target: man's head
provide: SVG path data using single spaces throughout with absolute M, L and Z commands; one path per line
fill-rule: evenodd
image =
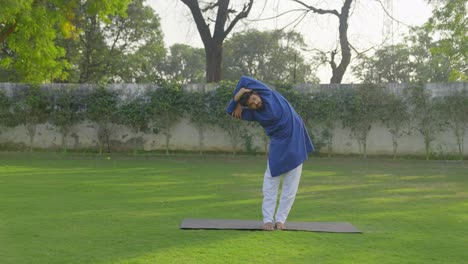
M 241 105 L 253 110 L 262 110 L 264 109 L 264 105 L 261 97 L 256 93 L 252 91 L 251 92 L 247 92 L 242 95 L 239 101 Z

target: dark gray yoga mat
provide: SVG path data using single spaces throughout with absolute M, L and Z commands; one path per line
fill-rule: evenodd
M 214 219 L 184 219 L 180 225 L 180 229 L 221 229 L 244 230 L 263 230 L 263 224 L 261 221 L 245 220 L 236 220 Z M 354 227 L 351 223 L 345 222 L 286 222 L 286 230 L 301 231 L 326 232 L 341 233 L 362 233 Z

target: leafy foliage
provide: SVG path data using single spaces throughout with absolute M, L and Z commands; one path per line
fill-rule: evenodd
M 327 147 L 327 151 L 329 158 L 333 153 L 333 131 L 337 123 L 340 119 L 341 95 L 340 90 L 336 89 L 330 90 L 323 90 L 313 95 L 310 105 L 311 116 L 312 120 L 311 121 L 312 125 L 308 126 L 310 131 L 316 131 L 314 138 L 314 146 L 320 151 L 323 144 Z
M 457 141 L 459 158 L 463 160 L 464 146 L 464 136 L 468 128 L 468 90 L 453 91 L 449 96 L 442 98 L 441 107 L 441 114 L 443 119 L 446 120 L 448 125 L 452 130 Z
M 341 118 L 343 125 L 351 130 L 351 136 L 355 138 L 358 143 L 364 158 L 367 158 L 367 138 L 373 124 L 375 124 L 379 119 L 382 108 L 380 106 L 379 101 L 382 96 L 382 89 L 380 86 L 373 84 L 365 84 L 355 89 L 351 89 L 345 92 L 342 103 L 343 108 L 341 111 Z
M 137 149 L 137 143 L 136 136 L 142 132 L 145 132 L 149 130 L 149 125 L 151 118 L 149 111 L 149 107 L 148 100 L 142 95 L 137 95 L 132 98 L 128 98 L 125 103 L 119 107 L 119 123 L 124 125 L 130 128 L 134 134 L 134 156 L 136 155 Z
M 202 152 L 205 136 L 204 138 L 204 133 L 205 129 L 210 123 L 212 119 L 211 114 L 212 116 L 213 112 L 209 104 L 209 93 L 204 92 L 200 91 L 194 92 L 189 92 L 185 94 L 186 97 L 185 101 L 187 105 L 187 112 L 191 122 L 195 125 L 198 130 L 199 142 L 199 153 L 202 154 Z
M 231 117 L 226 114 L 226 108 L 228 104 L 233 97 L 233 92 L 236 84 L 233 82 L 225 81 L 219 82 L 219 86 L 216 90 L 209 92 L 209 106 L 212 111 L 211 118 L 210 122 L 215 125 L 219 126 L 221 128 L 229 135 L 229 139 L 231 143 L 232 149 L 232 154 L 235 155 L 238 147 L 242 140 L 242 136 L 245 132 L 245 122 L 239 120 Z
M 280 30 L 268 31 L 249 30 L 244 32 L 234 34 L 232 38 L 227 41 L 224 46 L 223 75 L 226 80 L 237 80 L 239 76 L 246 75 L 252 76 L 258 79 L 265 80 L 272 82 L 292 82 L 296 83 L 313 82 L 318 82 L 318 79 L 312 71 L 312 65 L 308 63 L 300 51 L 306 46 L 301 35 L 295 32 L 285 32 Z
M 86 100 L 87 105 L 87 110 L 86 115 L 89 120 L 95 123 L 96 126 L 97 140 L 99 147 L 99 154 L 102 154 L 104 144 L 107 145 L 107 152 L 110 152 L 110 138 L 115 130 L 115 124 L 117 124 L 119 119 L 118 114 L 119 96 L 116 91 L 107 89 L 103 84 L 91 92 Z
M 202 83 L 205 79 L 205 62 L 206 64 L 204 50 L 200 48 L 195 48 L 185 44 L 175 44 L 170 47 L 170 54 L 163 63 L 162 67 L 164 78 L 182 83 L 182 84 L 193 83 Z
M 392 136 L 393 158 L 395 159 L 397 155 L 398 145 L 398 139 L 403 136 L 409 134 L 410 130 L 410 114 L 408 106 L 405 101 L 401 96 L 386 90 L 382 95 L 381 102 L 381 106 L 382 110 L 380 113 L 380 120 L 389 130 Z
M 28 88 L 24 90 L 19 92 L 18 99 L 14 106 L 15 125 L 25 125 L 27 129 L 28 136 L 30 137 L 30 152 L 34 151 L 33 150 L 34 138 L 36 133 L 37 125 L 45 123 L 48 119 L 50 114 L 51 108 L 51 104 L 45 92 L 37 85 L 26 87 Z
M 10 98 L 6 95 L 4 91 L 0 90 L 0 130 L 2 127 L 6 127 L 11 125 L 12 117 L 11 108 L 12 102 Z M 1 129 L 0 132 L 1 134 Z
M 39 1 L 21 0 L 14 1 L 8 0 L 2 3 L 2 8 L 0 12 L 0 44 L 7 44 L 3 47 L 15 55 L 7 57 L 1 61 L 0 66 L 9 69 L 13 69 L 18 73 L 16 81 L 35 83 L 49 82 L 56 79 L 61 80 L 66 79 L 67 75 L 66 70 L 70 67 L 70 63 L 66 60 L 64 48 L 59 46 L 55 43 L 57 37 L 70 38 L 75 38 L 80 30 L 80 19 L 83 18 L 82 13 L 94 15 L 109 23 L 108 15 L 115 14 L 125 15 L 125 11 L 129 0 L 92 0 L 87 1 L 75 0 L 68 1 L 58 0 Z M 80 5 L 85 5 L 81 13 L 79 9 Z
M 169 146 L 171 135 L 171 129 L 181 118 L 186 110 L 183 93 L 180 85 L 176 83 L 172 82 L 160 81 L 158 85 L 160 87 L 151 91 L 150 91 L 148 95 L 150 99 L 150 112 L 155 125 L 158 130 L 162 131 L 166 139 L 165 145 L 166 147 L 166 154 L 169 155 Z
M 436 135 L 442 131 L 444 127 L 441 117 L 441 114 L 436 105 L 429 91 L 425 90 L 423 85 L 414 83 L 409 85 L 405 91 L 405 97 L 411 107 L 410 109 L 411 113 L 411 121 L 413 124 L 413 128 L 419 132 L 423 136 L 426 152 L 426 159 L 429 160 L 431 153 L 431 143 L 436 139 Z
M 65 153 L 67 150 L 67 146 L 66 141 L 67 137 L 70 133 L 72 126 L 84 120 L 83 103 L 83 97 L 78 95 L 77 94 L 75 89 L 71 88 L 62 88 L 54 91 L 53 92 L 54 99 L 53 103 L 53 107 L 51 113 L 51 121 L 54 125 L 58 127 L 60 132 L 62 135 L 62 148 Z
M 467 7 L 466 0 L 452 0 L 448 1 L 440 1 L 440 3 L 436 3 L 432 16 L 426 24 L 426 28 L 436 40 L 436 44 L 435 47 L 431 48 L 431 53 L 440 55 L 450 62 L 450 70 L 451 68 L 449 79 L 451 81 L 464 81 L 468 80 L 468 36 L 466 32 L 466 25 L 468 24 Z

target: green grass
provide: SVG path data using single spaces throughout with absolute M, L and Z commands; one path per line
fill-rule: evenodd
M 0 263 L 331 263 L 468 263 L 468 164 L 456 162 L 403 160 L 313 159 L 306 162 L 297 198 L 289 218 L 290 221 L 350 221 L 364 234 L 343 234 L 300 232 L 288 232 L 179 230 L 178 226 L 183 218 L 216 218 L 261 220 L 261 184 L 266 162 L 264 157 L 249 157 L 212 156 L 208 157 L 184 156 L 167 157 L 161 156 L 133 158 L 115 155 L 110 159 L 86 156 L 63 156 L 51 153 L 28 154 L 2 152 L 0 156 Z

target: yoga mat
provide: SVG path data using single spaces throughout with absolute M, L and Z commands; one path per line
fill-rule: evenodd
M 180 225 L 180 229 L 204 229 L 227 230 L 263 230 L 263 222 L 250 220 L 238 220 L 216 219 L 192 219 L 184 219 Z M 285 222 L 286 228 L 282 230 L 291 231 L 305 231 L 320 232 L 343 233 L 362 233 L 354 227 L 351 223 L 345 222 Z

